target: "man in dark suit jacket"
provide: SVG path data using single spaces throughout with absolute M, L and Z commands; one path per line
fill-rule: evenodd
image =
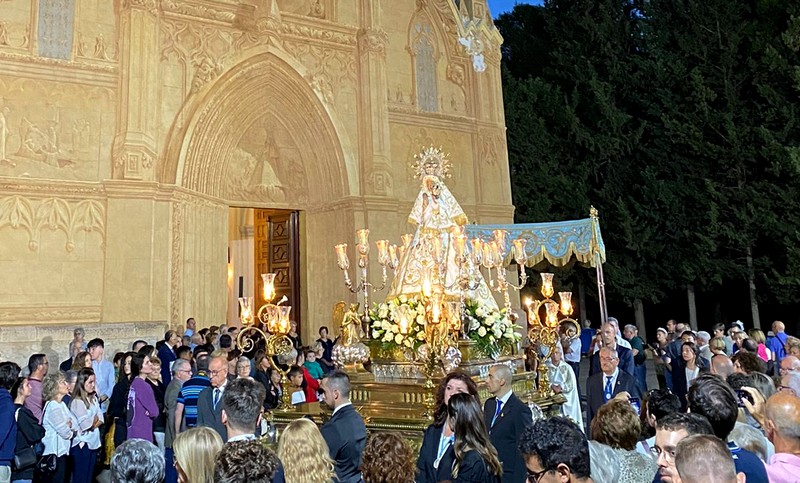
M 227 429 L 222 421 L 223 397 L 226 387 L 228 383 L 227 379 L 228 371 L 227 358 L 223 356 L 212 358 L 209 364 L 209 374 L 211 386 L 201 391 L 198 397 L 197 406 L 197 425 L 209 427 L 215 430 L 221 437 L 224 443 L 227 441 Z
M 362 454 L 366 441 L 366 429 L 363 420 L 349 401 L 350 383 L 349 376 L 342 371 L 336 370 L 325 375 L 320 384 L 320 388 L 323 392 L 323 402 L 333 410 L 332 417 L 321 427 L 321 433 L 328 446 L 331 458 L 335 461 L 335 471 L 338 483 L 357 483 L 361 481 L 360 469 L 362 458 Z
M 491 367 L 486 382 L 487 388 L 493 397 L 487 399 L 484 405 L 484 420 L 488 429 L 492 445 L 496 448 L 503 470 L 502 483 L 525 483 L 527 476 L 525 463 L 519 449 L 519 443 L 520 437 L 526 427 L 532 424 L 532 413 L 529 407 L 517 398 L 512 391 L 513 375 L 508 366 L 501 364 Z
M 616 350 L 606 347 L 602 347 L 597 354 L 601 367 L 601 371 L 590 376 L 587 382 L 587 427 L 590 427 L 593 417 L 601 406 L 622 392 L 627 392 L 630 398 L 638 398 L 641 402 L 642 394 L 633 376 L 619 369 L 619 358 Z
M 606 323 L 602 326 L 600 335 L 601 337 L 602 347 L 610 348 L 616 351 L 618 358 L 620 370 L 634 377 L 635 365 L 634 366 L 633 354 L 631 350 L 618 344 L 616 338 L 616 327 L 610 323 Z M 599 351 L 591 356 L 590 376 L 600 372 L 601 366 L 599 359 Z

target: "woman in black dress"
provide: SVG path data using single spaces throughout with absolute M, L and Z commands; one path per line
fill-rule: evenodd
M 454 429 L 455 437 L 454 443 L 452 448 L 454 459 L 449 480 L 455 483 L 500 483 L 503 470 L 496 449 L 491 444 L 480 404 L 476 398 L 467 394 L 456 394 L 451 397 L 447 406 L 448 420 L 448 425 Z
M 478 389 L 473 380 L 466 374 L 457 370 L 450 373 L 440 382 L 436 395 L 436 402 L 434 414 L 434 422 L 425 430 L 422 444 L 417 461 L 416 483 L 433 483 L 450 479 L 450 471 L 453 461 L 452 445 L 455 440 L 453 430 L 447 423 L 447 405 L 452 395 L 460 393 L 466 393 L 478 400 Z

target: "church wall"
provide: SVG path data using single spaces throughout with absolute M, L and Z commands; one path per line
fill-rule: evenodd
M 453 162 L 453 178 L 447 182 L 472 222 L 510 222 L 512 217 L 499 70 L 499 45 L 487 40 L 486 71 L 478 74 L 456 39 L 454 18 L 446 1 L 400 0 L 389 3 L 370 0 L 163 0 L 159 2 L 92 0 L 6 0 L 0 10 L 0 269 L 5 287 L 0 292 L 0 357 L 21 360 L 40 349 L 56 360 L 64 358 L 73 326 L 84 326 L 88 335 L 105 337 L 109 354 L 138 337 L 154 342 L 168 326 L 179 326 L 191 315 L 203 326 L 225 323 L 229 292 L 226 263 L 229 206 L 300 210 L 303 340 L 314 340 L 319 326 L 329 325 L 334 302 L 356 299 L 344 285 L 331 248 L 342 241 L 353 245 L 355 229 L 368 226 L 372 239 L 396 240 L 411 229 L 406 219 L 420 186 L 408 164 L 424 145 L 442 146 Z M 370 281 L 379 281 L 380 269 L 372 264 Z M 372 294 L 373 302 L 385 298 L 385 290 Z

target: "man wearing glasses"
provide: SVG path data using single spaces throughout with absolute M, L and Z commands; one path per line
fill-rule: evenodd
M 223 405 L 222 398 L 228 382 L 228 366 L 227 355 L 220 351 L 216 351 L 212 354 L 208 372 L 211 385 L 211 387 L 205 389 L 199 394 L 197 402 L 197 425 L 210 427 L 216 431 L 221 437 L 224 443 L 227 441 L 227 430 L 222 421 L 222 413 Z
M 791 372 L 800 372 L 800 359 L 794 356 L 788 355 L 783 358 L 780 363 L 780 374 L 784 375 Z
M 589 446 L 586 437 L 578 426 L 569 419 L 562 417 L 554 417 L 537 421 L 525 429 L 520 438 L 519 448 L 525 461 L 527 472 L 527 483 L 554 483 L 559 482 L 582 483 L 591 483 Z
M 657 464 L 659 469 L 654 482 L 669 483 L 682 483 L 675 464 L 675 454 L 678 443 L 682 440 L 692 435 L 701 434 L 713 435 L 713 430 L 710 423 L 705 417 L 691 413 L 673 413 L 665 416 L 657 421 L 655 443 L 651 448 L 651 453 Z
M 192 377 L 191 365 L 189 361 L 182 359 L 177 359 L 172 366 L 172 378 L 165 391 L 164 403 L 166 408 L 167 420 L 164 443 L 165 447 L 165 483 L 176 483 L 178 476 L 173 464 L 174 456 L 172 445 L 173 440 L 176 436 L 175 412 L 178 396 L 184 383 Z

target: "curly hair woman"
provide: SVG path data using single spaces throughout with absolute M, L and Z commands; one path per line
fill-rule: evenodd
M 368 439 L 362 455 L 362 477 L 365 483 L 410 483 L 414 481 L 415 474 L 413 462 L 413 452 L 408 442 L 396 433 L 386 432 L 372 434 Z
M 447 405 L 451 396 L 460 393 L 466 393 L 472 395 L 477 401 L 478 395 L 478 390 L 474 381 L 466 374 L 460 371 L 453 371 L 443 378 L 437 389 L 434 416 L 434 422 L 425 430 L 422 444 L 417 461 L 417 483 L 435 483 L 446 478 L 452 463 L 452 451 L 448 451 L 454 440 L 453 429 L 447 423 Z M 443 472 L 438 472 L 441 467 Z
M 331 483 L 335 475 L 333 461 L 330 457 L 328 447 L 315 423 L 305 418 L 301 418 L 291 422 L 285 429 L 281 435 L 278 444 L 278 456 L 283 465 L 283 470 L 286 483 Z

